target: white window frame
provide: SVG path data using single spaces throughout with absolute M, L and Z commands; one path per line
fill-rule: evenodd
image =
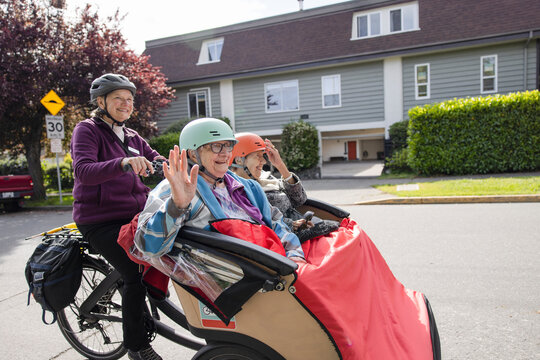
M 299 89 L 299 83 L 297 79 L 293 80 L 287 80 L 275 82 L 264 83 L 264 101 L 265 113 L 276 113 L 287 112 L 298 111 L 300 110 Z M 283 99 L 283 88 L 290 84 L 296 84 L 296 96 L 297 104 L 296 109 L 289 109 L 283 110 L 283 101 L 281 101 L 281 109 L 277 110 L 269 110 L 268 105 L 267 98 L 268 86 L 275 86 L 280 85 L 281 99 Z
M 480 90 L 481 94 L 485 94 L 494 93 L 498 92 L 498 56 L 495 54 L 491 55 L 482 56 L 480 60 Z M 488 76 L 484 75 L 484 59 L 486 59 L 487 58 L 494 58 L 494 64 L 495 68 L 494 71 L 494 75 L 490 76 Z M 491 79 L 491 77 L 494 81 L 494 89 L 492 90 L 485 90 L 484 87 L 484 80 L 487 79 Z
M 357 15 L 355 19 L 356 27 L 356 37 L 359 38 L 366 38 L 371 37 L 380 36 L 382 32 L 382 16 L 381 12 L 377 11 L 373 12 L 365 13 Z M 367 19 L 367 35 L 361 36 L 360 35 L 358 29 L 358 19 L 365 16 Z M 378 33 L 373 35 L 372 30 L 372 16 L 375 16 L 373 15 L 378 15 L 379 19 L 379 26 Z
M 190 100 L 189 98 L 191 94 L 195 94 L 197 97 L 197 94 L 204 93 L 205 97 L 205 108 L 207 113 L 206 116 L 211 118 L 212 114 L 211 99 L 211 94 L 210 89 L 209 87 L 205 87 L 203 88 L 199 88 L 189 89 L 189 90 L 186 95 L 187 101 L 188 118 L 197 118 L 199 117 L 198 110 L 198 106 L 197 109 L 197 113 L 198 115 L 194 117 L 191 116 Z
M 381 36 L 393 35 L 394 34 L 412 31 L 416 31 L 420 30 L 419 25 L 419 8 L 418 1 L 411 2 L 405 3 L 396 7 L 395 5 L 361 12 L 357 12 L 353 14 L 351 40 L 358 40 Z M 390 16 L 390 12 L 396 10 L 401 10 L 401 30 L 397 31 L 390 31 L 390 27 L 391 21 Z M 366 15 L 368 19 L 368 36 L 359 36 L 358 29 L 358 19 Z M 371 19 L 369 15 L 379 13 L 379 19 L 380 25 L 379 34 L 371 34 Z M 412 13 L 412 27 L 405 30 L 405 15 L 411 13 Z
M 202 42 L 201 47 L 200 53 L 197 65 L 200 65 L 220 62 L 223 48 L 224 44 L 224 39 L 223 37 L 217 38 L 206 40 Z M 221 50 L 217 59 L 210 60 L 209 51 L 212 46 L 217 46 L 218 44 L 221 46 Z
M 321 88 L 322 104 L 322 108 L 334 108 L 341 107 L 341 79 L 340 74 L 333 74 L 335 75 L 331 75 L 323 76 L 321 78 Z M 337 92 L 333 92 L 325 91 L 325 88 L 324 83 L 325 79 L 337 79 Z M 328 95 L 335 95 L 337 94 L 338 96 L 338 104 L 336 105 L 325 105 L 325 96 Z
M 430 99 L 430 85 L 431 81 L 430 70 L 430 64 L 428 63 L 424 63 L 422 64 L 417 64 L 416 63 L 414 72 L 415 82 L 415 99 L 417 100 Z M 427 79 L 425 83 L 419 83 L 418 80 L 418 68 L 426 65 L 427 69 Z M 426 87 L 426 95 L 424 96 L 420 96 L 419 93 L 419 86 L 423 86 L 424 84 Z

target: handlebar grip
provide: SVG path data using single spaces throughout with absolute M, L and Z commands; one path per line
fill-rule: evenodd
M 152 168 L 153 166 L 155 172 L 153 172 L 159 176 L 164 177 L 163 172 L 163 164 L 165 161 L 168 165 L 168 160 L 163 160 L 160 159 L 152 161 Z M 133 170 L 132 166 L 128 163 L 121 168 L 125 172 L 131 171 Z M 150 176 L 151 173 L 149 169 L 146 169 L 146 174 Z

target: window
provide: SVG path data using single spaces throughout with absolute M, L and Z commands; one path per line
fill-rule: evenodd
M 202 117 L 211 116 L 211 113 L 209 103 L 209 89 L 194 89 L 187 93 L 188 99 L 188 116 L 191 118 L 198 118 Z
M 265 89 L 265 94 L 266 112 L 269 113 L 275 112 L 294 111 L 299 110 L 299 103 L 298 80 L 292 80 L 288 81 L 271 83 L 267 83 L 264 85 Z
M 375 36 L 380 34 L 380 13 L 370 13 L 370 14 L 358 16 L 357 19 L 357 36 L 360 37 Z
M 341 107 L 341 94 L 340 75 L 332 75 L 328 76 L 324 76 L 321 78 L 322 88 L 322 108 Z
M 415 88 L 416 90 L 415 94 L 416 100 L 421 99 L 430 99 L 430 64 L 416 64 L 415 67 Z
M 401 24 L 401 9 L 396 9 L 398 10 L 394 10 L 390 11 L 390 32 L 402 31 Z
M 497 55 L 490 55 L 481 57 L 481 93 L 490 93 L 497 92 Z
M 408 6 L 398 9 L 390 10 L 390 32 L 394 32 L 409 31 L 415 29 L 415 17 L 417 17 L 417 12 L 412 6 Z
M 402 4 L 399 8 L 391 7 L 380 8 L 375 11 L 360 12 L 353 14 L 353 25 L 352 40 L 377 36 L 389 35 L 393 33 L 400 32 L 419 30 L 419 18 L 418 2 L 413 2 Z
M 202 42 L 199 58 L 198 65 L 203 64 L 218 62 L 220 61 L 224 40 L 222 37 L 217 39 L 207 40 Z

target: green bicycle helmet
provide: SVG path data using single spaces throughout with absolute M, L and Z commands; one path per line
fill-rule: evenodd
M 223 177 L 217 177 L 209 172 L 202 163 L 199 152 L 195 150 L 206 144 L 218 141 L 232 141 L 235 145 L 237 141 L 231 128 L 224 121 L 213 118 L 201 118 L 189 122 L 182 130 L 179 137 L 179 144 L 180 150 L 194 150 L 196 159 L 199 166 L 199 171 L 205 174 L 209 177 L 214 180 L 213 188 L 215 188 L 217 183 L 223 182 Z M 192 166 L 193 164 L 190 159 L 188 161 Z
M 196 150 L 201 146 L 212 142 L 228 140 L 233 142 L 235 145 L 237 141 L 232 130 L 228 124 L 221 120 L 213 118 L 200 118 L 190 122 L 182 129 L 179 139 L 179 146 L 182 151 L 183 149 L 190 150 Z

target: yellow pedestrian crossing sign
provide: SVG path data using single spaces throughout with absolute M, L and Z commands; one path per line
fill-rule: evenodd
M 42 98 L 40 102 L 42 103 L 42 104 L 53 116 L 57 114 L 65 104 L 52 89 L 46 96 Z

